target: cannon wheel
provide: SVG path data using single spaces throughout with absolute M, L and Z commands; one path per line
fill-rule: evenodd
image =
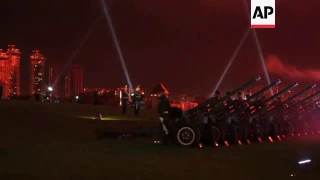
M 199 136 L 199 131 L 195 130 L 195 129 L 188 126 L 183 126 L 185 127 L 182 127 L 178 130 L 176 135 L 177 143 L 180 145 L 186 146 L 190 146 L 194 145 L 194 144 L 199 142 L 200 134 Z
M 295 129 L 295 127 L 293 123 L 289 122 L 288 121 L 285 125 L 285 131 L 286 135 L 289 135 L 294 133 Z
M 256 130 L 255 128 L 256 134 L 255 133 L 256 137 L 257 138 L 262 138 L 264 135 L 264 129 L 261 125 L 257 124 L 255 126 Z
M 212 140 L 214 142 L 218 142 L 220 140 L 221 134 L 220 130 L 216 127 L 215 126 L 211 126 L 211 130 Z
M 236 141 L 242 140 L 243 134 L 243 133 L 240 127 L 238 126 L 233 126 L 232 129 L 232 137 L 234 142 L 238 142 Z
M 272 137 L 276 137 L 278 135 L 279 129 L 277 124 L 275 123 L 270 123 L 270 128 L 269 135 Z

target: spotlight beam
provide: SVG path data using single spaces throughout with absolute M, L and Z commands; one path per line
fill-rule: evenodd
M 219 79 L 211 95 L 211 97 L 214 96 L 215 91 L 219 88 L 220 85 L 226 74 L 231 66 L 237 55 L 239 51 L 247 37 L 251 29 L 250 27 L 245 33 L 243 37 L 237 47 L 229 61 L 227 65 Z
M 130 89 L 133 89 L 129 74 L 127 68 L 122 52 L 119 41 L 118 40 L 117 35 L 115 29 L 113 25 L 112 19 L 109 13 L 109 11 L 107 5 L 104 0 L 100 0 L 103 10 L 104 14 L 110 29 L 112 37 L 113 40 L 119 57 L 123 71 L 124 71 L 125 77 L 126 79 Z
M 71 55 L 68 59 L 63 68 L 63 69 L 55 80 L 52 86 L 53 89 L 54 87 L 58 81 L 61 77 L 64 72 L 65 72 L 68 67 L 72 62 L 78 54 L 80 50 L 83 46 L 84 44 L 88 39 L 92 33 L 96 25 L 99 21 L 102 16 L 102 14 L 100 14 L 95 21 L 90 27 L 89 29 L 82 40 L 77 48 L 77 49 L 74 50 Z
M 264 72 L 268 85 L 272 84 L 271 83 L 267 68 L 266 69 L 266 65 L 265 63 L 263 54 L 260 43 L 258 38 L 257 33 L 255 29 L 252 29 L 253 33 L 253 34 L 255 41 L 259 56 Z M 250 13 L 247 1 L 245 0 L 244 1 L 245 7 L 250 21 L 251 18 Z M 270 90 L 273 96 L 273 94 L 272 89 L 270 89 Z

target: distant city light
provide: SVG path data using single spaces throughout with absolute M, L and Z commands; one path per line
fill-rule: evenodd
M 76 99 L 79 99 L 79 96 L 76 96 Z
M 4 50 L 0 49 L 0 82 L 2 82 L 3 89 L 3 97 L 8 97 L 12 95 L 20 95 L 20 58 L 21 54 L 20 50 L 15 47 L 15 45 L 8 45 L 8 47 L 7 51 L 2 51 Z
M 48 87 L 48 89 L 49 91 L 53 91 L 53 88 L 52 87 Z

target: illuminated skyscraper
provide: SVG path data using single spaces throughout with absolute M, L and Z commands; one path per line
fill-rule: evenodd
M 11 63 L 9 55 L 1 49 L 0 50 L 0 86 L 4 87 L 3 88 L 3 97 L 7 97 L 10 96 L 10 92 L 12 81 L 12 63 Z
M 32 95 L 36 93 L 42 93 L 44 90 L 44 79 L 45 61 L 45 57 L 41 54 L 39 50 L 33 50 L 31 56 L 30 55 L 31 67 L 31 73 L 30 92 Z
M 53 86 L 53 93 L 56 95 L 64 97 L 69 97 L 69 98 L 73 96 L 78 95 L 83 92 L 83 68 L 79 66 L 75 65 L 72 65 L 68 68 L 64 70 L 63 65 L 55 65 L 57 66 L 50 67 L 49 70 L 49 86 Z
M 58 65 L 57 65 L 55 66 L 49 67 L 48 83 L 48 87 L 49 86 L 53 88 L 53 94 L 56 95 L 60 96 L 64 96 L 64 92 L 65 93 L 62 89 L 64 87 L 64 76 L 63 78 L 62 73 L 63 67 Z M 63 80 L 61 80 L 62 78 Z M 60 76 L 62 77 L 59 77 Z
M 68 71 L 68 73 L 66 79 L 66 87 L 67 95 L 68 97 L 78 95 L 83 92 L 83 68 L 79 66 L 75 65 L 72 65 Z
M 10 89 L 10 95 L 20 95 L 20 61 L 21 53 L 19 49 L 15 48 L 15 45 L 8 45 L 7 53 L 11 61 L 12 65 L 12 81 Z

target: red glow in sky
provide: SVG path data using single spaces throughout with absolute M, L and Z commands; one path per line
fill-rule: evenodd
M 281 76 L 289 78 L 293 80 L 308 81 L 310 80 L 315 81 L 320 81 L 320 69 L 300 69 L 293 65 L 282 62 L 280 58 L 276 56 L 269 56 L 266 61 L 266 64 L 269 72 L 274 73 Z

